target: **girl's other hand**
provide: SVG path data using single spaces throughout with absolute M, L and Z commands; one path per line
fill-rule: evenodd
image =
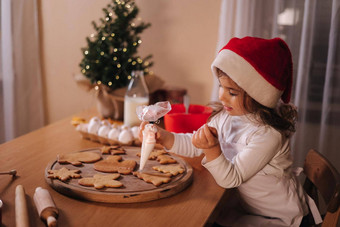
M 205 124 L 199 128 L 193 135 L 192 140 L 193 145 L 197 148 L 202 149 L 209 149 L 214 147 L 218 145 L 219 143 L 216 129 L 212 127 L 210 127 L 206 124 Z
M 208 162 L 212 161 L 220 156 L 222 152 L 219 145 L 217 130 L 216 129 L 205 124 L 198 131 L 193 134 L 192 141 L 193 145 L 197 148 L 202 149 L 205 154 L 206 160 Z

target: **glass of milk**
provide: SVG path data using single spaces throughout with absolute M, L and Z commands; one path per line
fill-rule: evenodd
M 130 126 L 130 127 L 139 125 L 141 122 L 138 118 L 136 111 L 137 106 L 148 105 L 149 103 L 149 94 L 147 86 L 144 79 L 144 74 L 142 70 L 137 70 L 139 71 L 132 71 L 132 77 L 127 89 L 124 100 L 124 125 Z

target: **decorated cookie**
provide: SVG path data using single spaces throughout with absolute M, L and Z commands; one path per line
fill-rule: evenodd
M 48 170 L 48 178 L 56 179 L 60 179 L 62 181 L 66 181 L 71 178 L 79 178 L 82 176 L 79 174 L 80 170 L 70 170 L 64 167 L 63 168 L 56 170 Z
M 156 149 L 154 150 L 150 153 L 150 154 L 148 159 L 151 160 L 156 160 L 159 155 L 167 154 L 167 152 L 165 150 L 161 149 Z M 140 151 L 138 154 L 137 152 L 137 156 L 139 156 L 140 158 L 141 154 Z
M 112 173 L 117 172 L 123 174 L 130 174 L 134 169 L 136 165 L 136 161 L 132 160 L 126 160 L 122 161 L 122 157 L 121 156 L 113 155 L 114 156 L 109 156 L 107 159 L 97 162 L 93 165 L 94 169 L 98 171 Z
M 58 157 L 58 162 L 62 164 L 63 163 L 69 163 L 75 166 L 78 166 L 82 164 L 83 163 L 90 163 L 95 162 L 101 159 L 101 155 L 97 153 L 91 152 L 77 152 L 75 153 L 59 154 Z
M 115 179 L 119 178 L 120 176 L 120 174 L 116 173 L 114 174 L 110 174 L 106 175 L 100 174 L 96 174 L 92 177 L 88 177 L 78 180 L 78 183 L 81 185 L 91 187 L 91 186 L 97 189 L 100 189 L 106 187 L 110 187 L 115 188 L 123 186 L 123 184 Z
M 158 186 L 162 184 L 163 183 L 167 183 L 171 181 L 171 174 L 160 174 L 154 173 L 156 174 L 149 173 L 137 172 L 133 172 L 133 175 L 143 180 L 148 183 L 152 183 L 153 185 Z
M 178 162 L 170 156 L 168 155 L 158 155 L 157 158 L 157 162 L 158 160 L 160 164 L 173 164 Z
M 153 166 L 152 168 L 155 170 L 165 173 L 169 173 L 173 175 L 174 176 L 175 176 L 180 173 L 183 173 L 184 172 L 184 168 L 180 165 L 162 165 L 158 166 Z
M 106 146 L 102 147 L 101 151 L 103 155 L 104 154 L 110 154 L 114 155 L 121 154 L 126 154 L 126 152 L 124 148 L 119 145 L 113 145 L 111 146 Z

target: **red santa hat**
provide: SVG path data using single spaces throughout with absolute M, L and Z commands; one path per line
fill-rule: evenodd
M 220 51 L 212 64 L 212 70 L 214 75 L 217 76 L 217 67 L 225 73 L 246 92 L 250 96 L 258 102 L 263 105 L 270 108 L 274 108 L 281 97 L 283 102 L 288 103 L 290 100 L 292 85 L 292 69 L 293 69 L 291 53 L 286 43 L 281 38 L 266 39 L 251 37 L 245 37 L 243 38 L 232 38 Z

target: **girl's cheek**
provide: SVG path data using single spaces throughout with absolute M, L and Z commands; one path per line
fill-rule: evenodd
M 224 99 L 224 95 L 225 95 L 224 89 L 221 89 L 220 87 L 219 92 L 219 98 L 220 100 Z

